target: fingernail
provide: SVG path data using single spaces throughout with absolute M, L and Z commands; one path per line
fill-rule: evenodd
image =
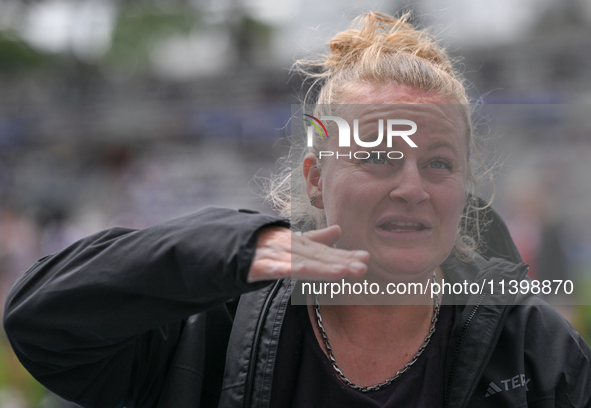
M 331 271 L 333 271 L 335 273 L 340 273 L 344 271 L 346 267 L 343 265 L 332 265 L 331 267 Z
M 358 250 L 352 255 L 356 258 L 360 259 L 364 259 L 369 255 L 367 251 L 362 250 Z
M 349 266 L 350 271 L 354 272 L 355 273 L 360 273 L 366 270 L 366 265 L 363 263 L 355 261 L 356 262 L 352 262 Z

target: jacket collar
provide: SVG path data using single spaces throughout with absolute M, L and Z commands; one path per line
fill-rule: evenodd
M 452 282 L 467 282 L 476 284 L 475 288 L 482 288 L 482 292 L 468 295 L 453 295 L 452 300 L 444 298 L 444 303 L 455 304 L 454 323 L 448 349 L 445 376 L 445 387 L 446 395 L 445 408 L 464 408 L 483 374 L 498 340 L 510 311 L 514 306 L 517 295 L 509 293 L 508 282 L 512 280 L 521 281 L 525 276 L 529 267 L 522 263 L 516 264 L 500 258 L 492 258 L 488 260 L 478 255 L 473 262 L 465 264 L 453 259 L 444 267 L 444 275 Z M 502 281 L 506 282 L 504 288 L 499 285 Z
M 227 408 L 269 407 L 274 366 L 281 328 L 293 286 L 293 281 L 286 279 L 275 283 L 260 290 L 242 295 L 239 303 L 228 346 L 226 358 L 226 364 L 219 406 Z

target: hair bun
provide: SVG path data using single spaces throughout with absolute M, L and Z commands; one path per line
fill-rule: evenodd
M 398 20 L 382 13 L 370 12 L 357 18 L 353 24 L 359 27 L 344 31 L 335 36 L 328 44 L 331 52 L 325 62 L 325 68 L 332 73 L 343 71 L 356 64 L 374 64 L 386 54 L 409 54 L 427 60 L 448 73 L 452 73 L 452 64 L 445 50 L 435 42 L 434 37 L 424 31 L 417 30 L 408 21 L 411 13 L 407 13 Z

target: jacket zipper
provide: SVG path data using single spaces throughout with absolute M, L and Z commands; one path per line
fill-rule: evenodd
M 482 294 L 478 302 L 474 307 L 462 330 L 460 341 L 454 353 L 453 365 L 450 371 L 450 377 L 447 389 L 444 407 L 448 407 L 453 376 L 454 376 L 458 358 L 463 344 L 464 338 L 472 321 L 481 305 L 482 301 L 486 294 Z M 519 279 L 522 279 L 526 275 L 530 268 L 529 264 L 524 264 L 524 268 Z M 466 394 L 469 399 L 475 387 L 476 382 L 474 382 Z M 486 367 L 481 367 L 476 374 L 475 379 L 479 378 L 485 368 Z M 468 399 L 466 401 L 462 406 L 463 408 L 467 406 Z M 485 357 L 491 352 L 490 347 L 486 354 Z
M 262 325 L 264 324 L 271 302 L 275 297 L 282 283 L 282 280 L 277 280 L 274 284 L 271 290 L 267 296 L 262 310 L 257 321 L 253 342 L 253 346 L 250 354 L 248 371 L 247 374 L 243 407 L 248 408 L 251 403 L 254 381 L 254 373 L 256 366 L 256 361 L 255 359 L 258 353 Z
M 463 327 L 461 334 L 459 343 L 454 352 L 453 360 L 448 384 L 446 394 L 445 402 L 444 406 L 447 407 L 449 406 L 450 392 L 457 365 L 458 358 L 463 344 L 464 339 L 473 320 L 486 294 L 482 294 L 479 299 L 477 303 L 473 308 L 470 314 Z
M 527 264 L 525 264 L 519 279 L 523 279 L 531 267 Z M 477 372 L 475 376 L 475 380 L 480 378 L 487 366 L 481 366 Z M 471 396 L 473 392 L 477 385 L 477 381 L 474 381 L 468 390 L 467 397 Z M 489 346 L 486 353 L 485 352 L 484 360 L 488 360 L 488 355 L 495 349 Z M 506 316 L 504 316 L 502 321 L 500 322 L 499 327 L 503 327 Z M 466 407 L 468 403 L 468 398 L 462 406 L 462 408 Z M 506 310 L 505 315 L 508 313 Z

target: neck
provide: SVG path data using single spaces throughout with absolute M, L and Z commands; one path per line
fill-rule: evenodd
M 381 385 L 388 379 L 394 379 L 393 374 L 399 375 L 410 361 L 414 361 L 419 356 L 421 349 L 431 337 L 437 308 L 432 304 L 394 305 L 324 305 L 309 306 L 308 311 L 312 321 L 317 340 L 327 356 L 332 360 L 339 359 L 339 372 L 347 373 L 346 384 L 350 381 L 360 386 Z M 316 312 L 321 314 L 322 324 L 318 323 Z M 439 297 L 436 295 L 435 305 L 439 305 Z M 330 347 L 326 335 L 330 338 Z
M 318 298 L 320 304 L 322 318 L 328 331 L 332 331 L 336 336 L 345 336 L 355 343 L 362 344 L 374 344 L 384 340 L 391 346 L 394 339 L 401 342 L 421 336 L 425 332 L 425 328 L 430 328 L 433 314 L 435 301 L 431 296 L 430 291 L 425 290 L 425 294 L 419 294 L 411 296 L 406 296 L 401 299 L 399 295 L 391 295 L 376 297 L 366 296 L 364 300 L 373 300 L 372 304 L 332 304 L 326 295 Z M 434 272 L 438 281 L 444 275 L 438 267 Z M 399 304 L 379 304 L 380 300 L 389 302 Z M 353 303 L 345 297 L 343 303 Z M 311 315 L 315 327 L 315 312 Z M 376 337 L 376 333 L 383 334 Z
M 325 306 L 322 315 L 324 331 L 329 337 L 333 355 L 329 355 L 328 347 L 320 332 L 312 305 L 308 309 L 313 325 L 317 341 L 329 359 L 338 359 L 339 368 L 347 376 L 347 380 L 361 386 L 372 386 L 381 383 L 403 371 L 405 365 L 417 358 L 420 348 L 429 339 L 433 323 L 433 308 L 427 305 L 400 305 L 396 306 Z
M 407 339 L 411 339 L 424 334 L 426 329 L 430 327 L 433 314 L 433 305 L 365 305 L 361 306 L 355 305 L 327 305 L 321 307 L 321 313 L 326 329 L 338 336 L 344 336 L 354 343 L 367 345 L 371 344 L 375 345 L 381 343 L 390 348 L 394 342 L 403 342 Z M 375 335 L 380 332 L 380 336 Z

